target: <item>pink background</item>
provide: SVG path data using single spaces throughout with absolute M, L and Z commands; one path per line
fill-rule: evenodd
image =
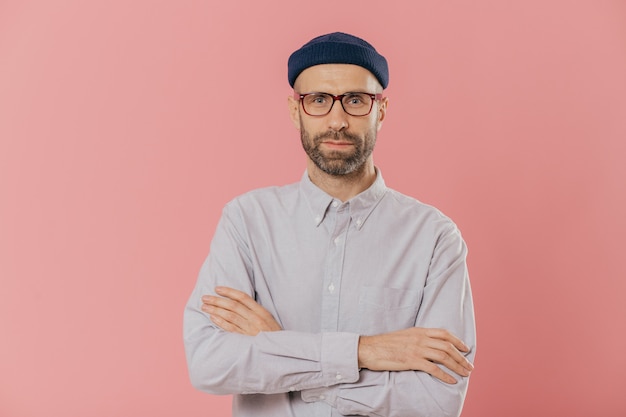
M 463 417 L 588 416 L 626 416 L 625 254 L 626 207 L 626 1 L 513 0 L 509 1 L 274 1 L 0 0 L 0 416 L 230 416 L 230 397 L 214 397 L 195 391 L 188 382 L 181 335 L 182 310 L 205 255 L 222 206 L 232 197 L 252 188 L 297 181 L 304 170 L 304 155 L 287 113 L 287 55 L 315 35 L 342 29 L 371 41 L 391 62 L 390 108 L 375 155 L 389 186 L 437 206 L 457 222 L 468 241 L 480 345 Z

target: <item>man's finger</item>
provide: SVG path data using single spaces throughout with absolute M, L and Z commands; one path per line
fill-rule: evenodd
M 250 296 L 244 292 L 231 288 L 222 286 L 214 288 L 217 294 L 239 303 L 250 310 L 265 323 L 269 324 L 275 322 L 274 317 L 263 307 Z M 269 326 L 272 327 L 276 326 Z
M 422 370 L 427 373 L 436 378 L 446 383 L 451 384 L 456 384 L 458 381 L 452 376 L 445 372 L 438 366 L 434 363 L 430 362 L 422 366 Z
M 469 376 L 471 370 L 464 366 L 445 352 L 441 350 L 437 349 L 425 349 L 423 352 L 423 356 L 431 362 L 436 364 L 440 364 L 459 375 L 465 377 Z
M 245 332 L 240 328 L 232 323 L 225 320 L 218 315 L 216 314 L 210 314 L 210 318 L 213 322 L 216 325 L 224 330 L 228 332 L 235 333 L 245 334 Z
M 463 341 L 453 334 L 448 331 L 444 329 L 432 328 L 428 328 L 426 334 L 427 336 L 432 338 L 439 339 L 446 341 L 450 343 L 460 351 L 466 353 L 470 351 L 470 349 Z
M 240 316 L 245 317 L 249 313 L 249 309 L 248 309 L 240 303 L 226 298 L 211 296 L 204 296 L 202 299 L 203 303 L 202 310 L 211 314 L 213 314 L 217 311 L 222 311 L 223 313 L 219 314 L 225 319 L 229 319 L 226 317 L 224 317 L 227 312 Z
M 474 368 L 474 367 L 461 352 L 459 352 L 455 346 L 448 342 L 437 339 L 431 339 L 429 347 L 438 353 L 436 353 L 434 358 L 429 358 L 437 363 L 441 363 L 458 374 L 460 375 L 467 376 L 465 373 L 458 372 L 461 370 L 471 372 Z
M 238 315 L 228 310 L 221 309 L 221 308 L 205 304 L 204 303 L 201 309 L 209 315 L 214 324 L 227 331 L 245 334 L 245 329 L 241 326 L 245 326 L 246 322 Z
M 241 291 L 232 288 L 219 286 L 215 288 L 215 292 L 219 295 L 235 301 L 241 304 L 251 310 L 257 312 L 261 311 L 265 312 L 266 310 L 261 307 L 251 296 Z
M 215 289 L 217 296 L 206 295 L 202 297 L 203 304 L 201 309 L 209 314 L 237 328 L 230 331 L 249 335 L 255 335 L 262 331 L 276 331 L 281 330 L 281 327 L 276 321 L 270 313 L 247 294 L 241 291 L 226 287 L 218 287 Z M 213 321 L 225 330 L 229 330 L 225 326 Z

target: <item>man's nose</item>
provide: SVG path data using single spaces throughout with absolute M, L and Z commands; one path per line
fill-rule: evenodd
M 339 131 L 348 127 L 348 119 L 349 115 L 344 111 L 342 104 L 340 100 L 334 100 L 333 105 L 330 111 L 327 116 L 328 120 L 329 128 L 336 131 Z

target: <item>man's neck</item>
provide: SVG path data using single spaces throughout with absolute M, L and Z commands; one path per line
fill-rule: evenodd
M 348 200 L 369 188 L 376 181 L 376 170 L 371 157 L 364 165 L 357 170 L 349 174 L 336 176 L 328 174 L 322 171 L 309 160 L 308 163 L 308 175 L 311 181 L 318 187 L 333 197 L 338 199 L 343 202 Z

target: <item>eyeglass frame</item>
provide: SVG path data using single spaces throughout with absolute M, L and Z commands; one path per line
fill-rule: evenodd
M 373 108 L 373 102 L 383 99 L 383 94 L 381 93 L 354 92 L 347 92 L 343 94 L 338 95 L 334 95 L 329 93 L 321 92 L 299 93 L 294 91 L 294 99 L 299 100 L 302 106 L 303 111 L 308 115 L 312 117 L 320 117 L 328 115 L 332 110 L 336 101 L 339 101 L 344 112 L 349 115 L 355 117 L 361 117 L 368 116 L 371 112 Z M 304 106 L 303 99 L 307 96 L 315 94 L 323 94 L 332 97 L 333 102 L 329 109 L 327 113 L 319 115 L 313 115 L 309 113 Z M 369 96 L 372 100 L 370 104 L 370 108 L 366 114 L 360 115 L 354 115 L 348 112 L 344 107 L 343 98 L 353 94 L 363 94 Z

